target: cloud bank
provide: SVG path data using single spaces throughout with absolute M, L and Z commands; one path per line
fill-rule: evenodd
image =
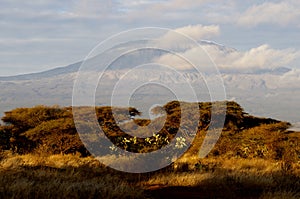
M 197 40 L 208 39 L 214 40 L 236 48 L 241 48 L 245 50 L 267 44 L 279 49 L 295 48 L 299 50 L 299 20 L 300 2 L 295 0 L 263 1 L 259 0 L 245 1 L 231 0 L 225 1 L 217 0 L 115 0 L 99 1 L 95 0 L 85 1 L 72 0 L 68 1 L 46 0 L 33 2 L 17 0 L 1 0 L 0 4 L 1 8 L 0 13 L 0 76 L 36 72 L 70 64 L 81 60 L 98 44 L 110 36 L 129 29 L 141 27 L 162 27 L 175 29 Z M 165 42 L 171 43 L 175 38 Z M 203 24 L 201 25 L 190 25 L 186 24 Z
M 178 54 L 179 56 L 171 54 L 167 54 L 155 59 L 156 62 L 171 66 L 179 70 L 189 70 L 193 68 L 193 66 L 182 58 L 188 58 L 200 60 L 201 66 L 197 66 L 207 71 L 206 67 L 211 66 L 210 58 L 221 71 L 228 72 L 234 72 L 251 73 L 257 71 L 268 70 L 273 70 L 280 67 L 288 67 L 295 60 L 300 58 L 300 52 L 293 48 L 281 49 L 275 49 L 266 44 L 244 51 L 237 51 L 215 43 L 205 43 L 198 47 L 193 46 L 192 48 L 185 49 L 185 51 Z M 216 35 L 219 32 L 217 27 L 204 27 L 200 25 L 195 26 L 189 26 L 176 29 L 178 31 L 195 38 L 199 41 L 205 36 L 205 34 L 211 32 L 206 30 L 212 30 Z M 165 41 L 170 45 L 176 43 L 176 39 L 172 40 L 167 33 Z
M 242 26 L 253 27 L 262 24 L 274 24 L 282 26 L 286 26 L 289 24 L 293 24 L 299 26 L 300 16 L 300 2 L 298 1 L 293 1 L 287 0 L 289 1 L 283 1 L 276 3 L 271 2 L 267 2 L 257 5 L 255 5 L 249 8 L 243 13 L 241 15 L 237 22 L 238 24 Z

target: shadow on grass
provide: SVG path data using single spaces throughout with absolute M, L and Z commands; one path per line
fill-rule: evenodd
M 25 165 L 12 169 L 0 169 L 0 198 L 155 198 L 170 198 L 174 199 L 185 198 L 263 198 L 263 195 L 267 193 L 284 192 L 296 195 L 300 193 L 300 177 L 290 172 L 279 171 L 268 173 L 258 173 L 218 168 L 213 171 L 191 171 L 187 172 L 181 171 L 174 171 L 166 169 L 154 172 L 142 174 L 130 174 L 116 171 L 99 164 L 92 166 L 85 165 L 75 167 L 71 166 L 67 166 L 59 168 L 45 165 L 31 166 Z M 177 186 L 172 185 L 172 183 L 152 184 L 145 185 L 146 182 L 153 178 L 165 177 L 166 181 L 171 181 L 174 176 L 187 176 L 191 178 L 197 176 L 206 175 L 209 177 L 203 178 L 196 183 L 190 186 L 184 186 L 179 182 Z
M 142 189 L 127 182 L 127 179 L 121 177 L 116 173 L 103 167 L 98 168 L 84 167 L 68 167 L 58 168 L 46 166 L 22 166 L 22 167 L 15 169 L 0 170 L 0 198 L 76 198 L 144 198 L 144 193 Z
M 285 173 L 280 171 L 261 175 L 262 174 L 247 173 L 222 169 L 215 173 L 209 178 L 202 180 L 195 185 L 191 186 L 153 185 L 147 187 L 145 193 L 154 198 L 170 198 L 174 199 L 189 198 L 211 199 L 212 198 L 224 198 L 228 199 L 237 198 L 235 199 L 243 198 L 247 199 L 254 198 L 273 198 L 271 194 L 277 193 L 279 199 L 280 198 L 298 198 L 300 194 L 300 177 L 290 173 Z M 289 195 L 295 197 L 284 196 L 285 193 L 289 193 Z M 269 193 L 270 197 L 263 197 Z M 186 173 L 193 175 L 189 172 Z M 282 192 L 282 197 L 280 195 Z

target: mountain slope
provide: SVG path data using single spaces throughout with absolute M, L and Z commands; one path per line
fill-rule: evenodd
M 60 67 L 45 71 L 36 73 L 26 74 L 19 75 L 15 76 L 0 77 L 0 81 L 13 81 L 30 80 L 35 80 L 39 79 L 46 78 L 54 77 L 60 75 L 73 73 L 78 71 L 79 68 L 82 63 L 83 62 L 78 62 L 64 67 Z
M 235 100 L 243 106 L 246 110 L 252 114 L 264 116 L 270 116 L 279 119 L 293 122 L 298 120 L 298 112 L 296 108 L 300 106 L 300 74 L 299 70 L 293 70 L 283 67 L 270 70 L 259 70 L 251 74 L 232 71 L 221 71 L 226 91 L 227 99 L 231 99 Z M 78 62 L 65 67 L 58 68 L 43 72 L 16 76 L 8 77 L 0 77 L 0 88 L 1 92 L 0 101 L 0 114 L 16 107 L 28 107 L 40 104 L 50 105 L 57 104 L 64 106 L 70 106 L 72 103 L 72 94 L 74 82 L 76 78 L 78 69 L 83 62 Z M 98 105 L 110 99 L 109 90 L 113 89 L 116 83 L 121 80 L 124 88 L 129 85 L 146 80 L 165 82 L 168 85 L 176 87 L 185 95 L 186 90 L 182 84 L 187 82 L 195 88 L 199 101 L 209 101 L 210 97 L 205 82 L 202 75 L 194 71 L 180 71 L 183 75 L 183 77 L 174 71 L 158 71 L 154 69 L 148 68 L 144 70 L 140 70 L 124 77 L 124 73 L 129 67 L 134 66 L 139 62 L 146 63 L 151 59 L 141 51 L 119 60 L 115 62 L 107 72 L 103 76 L 101 89 L 97 91 L 96 96 L 102 96 L 103 100 L 99 97 L 96 102 Z M 172 100 L 174 96 L 168 93 L 166 89 L 158 90 L 156 86 L 142 91 L 133 97 L 137 98 L 144 98 L 148 100 L 148 104 L 152 103 L 157 104 L 157 99 L 161 103 Z M 235 50 L 209 41 L 202 41 L 201 45 L 213 47 L 224 53 L 228 53 L 235 52 Z M 120 100 L 129 93 L 127 89 L 120 89 L 116 96 L 116 101 Z M 96 72 L 90 71 L 87 77 L 98 77 Z M 150 56 L 159 57 L 163 52 L 154 52 Z M 212 80 L 216 77 L 207 75 L 204 77 Z M 153 96 L 158 96 L 159 92 L 159 97 L 155 99 Z M 143 100 L 138 101 L 145 102 Z

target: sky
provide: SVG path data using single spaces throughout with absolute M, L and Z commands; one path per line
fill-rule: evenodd
M 23 1 L 19 0 L 0 0 L 0 76 L 7 76 L 42 71 L 68 65 L 84 59 L 95 46 L 110 36 L 129 29 L 145 27 L 158 27 L 175 29 L 198 40 L 210 40 L 238 50 L 237 52 L 225 57 L 216 52 L 213 54 L 221 67 L 225 68 L 278 67 L 282 66 L 300 69 L 300 1 L 290 0 L 276 0 L 272 1 L 262 0 L 196 0 L 87 0 L 71 0 L 67 1 L 53 0 Z

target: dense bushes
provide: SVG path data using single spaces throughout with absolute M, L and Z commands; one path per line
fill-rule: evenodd
M 1 137 L 5 136 L 7 138 L 1 140 L 6 142 L 5 148 L 8 148 L 15 152 L 23 154 L 29 152 L 43 150 L 48 153 L 64 153 L 71 150 L 69 148 L 76 146 L 75 144 L 81 143 L 75 129 L 70 108 L 61 108 L 57 106 L 51 107 L 41 106 L 37 106 L 32 108 L 18 108 L 6 113 L 2 119 L 6 125 L 2 127 Z M 81 147 L 76 148 L 81 148 L 84 146 L 81 144 Z
M 216 102 L 214 105 L 208 102 L 202 103 L 188 103 L 173 101 L 161 107 L 154 108 L 154 111 L 159 114 L 166 113 L 151 121 L 134 117 L 142 114 L 134 108 L 106 107 L 96 107 L 96 113 L 99 124 L 107 137 L 118 147 L 128 151 L 139 153 L 145 153 L 159 149 L 168 144 L 179 133 L 181 137 L 177 140 L 179 144 L 176 146 L 184 145 L 184 142 L 191 138 L 194 132 L 193 125 L 193 121 L 199 121 L 196 137 L 189 152 L 191 154 L 197 154 L 211 122 L 212 109 L 214 106 L 214 111 L 216 122 L 222 121 L 222 116 L 226 114 L 222 135 L 217 144 L 209 155 L 214 156 L 224 155 L 227 156 L 271 158 L 276 159 L 284 158 L 287 153 L 293 153 L 296 158 L 299 154 L 298 137 L 291 137 L 285 133 L 290 124 L 270 119 L 253 117 L 244 112 L 241 106 L 234 102 Z M 0 145 L 2 150 L 11 150 L 18 153 L 41 152 L 51 154 L 63 153 L 61 154 L 78 153 L 84 156 L 89 155 L 78 134 L 73 121 L 73 117 L 71 108 L 38 106 L 31 108 L 18 108 L 6 113 L 2 119 L 6 124 L 0 127 Z M 193 115 L 193 109 L 195 106 L 199 107 L 200 115 L 200 119 Z M 99 136 L 84 144 L 98 145 Z M 182 109 L 188 110 L 187 119 L 181 119 Z M 127 133 L 129 130 L 141 136 L 133 136 Z M 89 109 L 81 108 L 82 114 L 90 114 L 85 110 Z M 179 128 L 183 123 L 185 127 L 184 132 Z M 145 135 L 151 135 L 146 138 L 141 138 Z M 137 126 L 144 127 L 139 130 Z M 211 131 L 216 129 L 209 129 Z
M 0 126 L 0 150 L 6 150 L 10 149 L 10 140 L 12 136 L 11 132 L 11 128 L 7 126 Z
M 73 120 L 72 109 L 68 107 L 64 108 L 56 106 L 51 107 L 43 106 L 38 106 L 31 108 L 18 108 L 6 113 L 2 119 L 6 126 L 0 126 L 0 143 L 1 149 L 5 150 L 9 149 L 16 153 L 23 154 L 33 152 L 52 154 L 56 154 L 63 153 L 61 154 L 79 153 L 84 156 L 90 155 L 83 144 L 78 134 Z M 130 117 L 140 114 L 135 108 L 117 108 L 113 110 L 116 111 L 118 119 L 128 121 Z M 105 113 L 105 120 L 110 124 L 116 123 L 112 117 L 112 109 L 109 107 L 102 107 L 100 108 L 96 108 L 96 112 L 99 113 Z M 103 115 L 99 114 L 99 121 L 100 122 Z M 85 109 L 83 108 L 83 114 L 85 114 Z

